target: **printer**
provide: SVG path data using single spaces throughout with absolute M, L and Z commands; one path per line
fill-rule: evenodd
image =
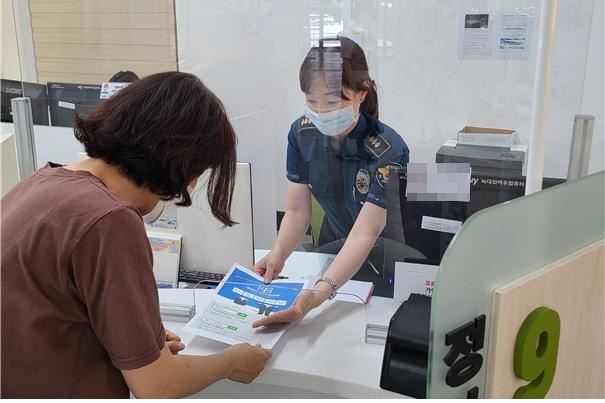
M 431 303 L 431 298 L 427 296 L 418 294 L 411 294 L 409 298 L 400 306 L 390 321 L 386 341 L 381 374 L 380 387 L 398 393 L 417 398 L 426 398 L 429 336 Z
M 470 163 L 473 173 L 480 173 L 486 175 L 493 175 L 501 177 L 521 177 L 524 170 L 525 158 L 527 151 L 527 145 L 513 145 L 509 148 L 457 144 L 457 140 L 449 140 L 438 149 L 435 162 L 440 163 Z

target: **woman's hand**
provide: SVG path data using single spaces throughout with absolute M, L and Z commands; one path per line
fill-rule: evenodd
M 266 326 L 285 324 L 291 324 L 301 319 L 312 309 L 318 306 L 327 299 L 330 294 L 322 291 L 312 290 L 303 290 L 299 295 L 292 306 L 285 310 L 268 316 L 262 319 L 256 321 L 252 324 L 252 328 L 256 328 Z
M 185 348 L 185 345 L 181 342 L 181 338 L 177 335 L 169 330 L 165 329 L 166 337 L 166 344 L 169 348 L 172 354 L 177 354 Z
M 262 348 L 260 344 L 253 346 L 246 344 L 238 344 L 227 348 L 221 354 L 226 357 L 230 364 L 230 373 L 228 378 L 234 381 L 247 384 L 256 378 L 264 368 L 267 362 L 272 356 L 271 350 Z
M 275 249 L 270 252 L 256 264 L 254 265 L 253 270 L 257 275 L 263 276 L 266 283 L 269 283 L 279 275 L 284 267 L 285 259 L 278 250 Z

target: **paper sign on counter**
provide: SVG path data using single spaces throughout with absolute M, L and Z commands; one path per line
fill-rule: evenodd
M 399 305 L 408 299 L 412 293 L 431 296 L 434 288 L 438 266 L 403 262 L 395 262 L 394 298 L 395 305 Z

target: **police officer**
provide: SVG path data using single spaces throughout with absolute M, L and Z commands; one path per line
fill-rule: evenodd
M 311 215 L 311 194 L 318 201 L 325 213 L 319 237 L 319 252 L 338 254 L 312 291 L 303 291 L 291 308 L 258 321 L 252 326 L 256 327 L 278 323 L 292 323 L 327 299 L 332 298 L 339 287 L 352 278 L 368 281 L 375 281 L 382 277 L 381 268 L 382 251 L 377 241 L 386 223 L 386 200 L 385 191 L 390 166 L 405 166 L 409 160 L 409 149 L 399 134 L 378 120 L 378 103 L 375 82 L 369 77 L 367 61 L 362 49 L 352 40 L 341 36 L 333 47 L 324 40 L 310 50 L 301 66 L 299 77 L 301 89 L 305 95 L 305 115 L 293 122 L 288 136 L 287 175 L 289 182 L 287 196 L 287 209 L 276 241 L 270 253 L 253 267 L 268 283 L 279 274 L 287 258 L 301 241 L 309 226 Z

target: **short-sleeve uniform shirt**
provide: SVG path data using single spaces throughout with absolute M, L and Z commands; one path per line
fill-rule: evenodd
M 386 196 L 385 192 L 390 166 L 405 166 L 409 160 L 409 150 L 401 136 L 390 127 L 362 112 L 354 129 L 339 145 L 334 147 L 333 138 L 323 135 L 304 115 L 292 124 L 288 137 L 287 166 L 287 177 L 289 181 L 308 185 L 313 195 L 322 207 L 331 228 L 337 237 L 346 238 L 366 201 L 386 209 Z

